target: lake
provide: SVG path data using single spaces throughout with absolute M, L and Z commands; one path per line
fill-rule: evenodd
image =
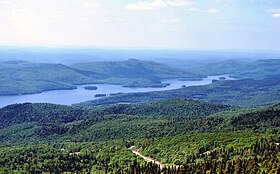
M 100 84 L 78 85 L 77 89 L 69 90 L 58 90 L 48 91 L 36 94 L 21 95 L 13 96 L 0 96 L 0 108 L 11 104 L 28 102 L 33 103 L 50 103 L 67 105 L 71 105 L 75 103 L 83 102 L 91 100 L 98 99 L 98 97 L 94 97 L 94 95 L 99 94 L 104 94 L 108 95 L 114 93 L 125 93 L 140 92 L 159 91 L 175 89 L 181 88 L 183 84 L 187 87 L 190 86 L 194 86 L 211 84 L 213 79 L 219 79 L 220 77 L 224 77 L 228 80 L 234 80 L 227 75 L 221 75 L 217 76 L 209 76 L 199 81 L 181 81 L 177 79 L 167 79 L 162 81 L 162 83 L 170 83 L 170 86 L 162 88 L 128 88 L 121 85 Z M 87 90 L 83 88 L 89 85 L 96 86 L 98 90 Z

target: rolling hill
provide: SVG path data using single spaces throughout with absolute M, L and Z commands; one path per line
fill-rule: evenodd
M 275 77 L 279 77 L 280 75 L 280 59 L 265 59 L 246 61 L 239 60 L 233 59 L 229 59 L 231 60 L 214 61 L 214 62 L 198 65 L 192 66 L 194 67 L 189 67 L 191 72 L 201 74 L 207 75 L 220 74 L 229 74 L 233 77 L 239 79 L 245 79 L 250 78 L 259 79 Z
M 222 111 L 231 109 L 231 107 L 223 105 L 215 105 L 187 99 L 169 99 L 153 103 L 138 105 L 125 105 L 125 104 L 95 109 L 89 109 L 66 106 L 50 104 L 34 104 L 28 103 L 11 105 L 0 109 L 0 129 L 1 127 L 0 141 L 5 142 L 14 141 L 19 142 L 28 141 L 47 141 L 50 139 L 72 139 L 75 137 L 78 139 L 82 138 L 96 140 L 106 139 L 112 136 L 116 139 L 126 136 L 132 137 L 132 135 L 124 135 L 122 130 L 138 132 L 138 136 L 144 136 L 138 131 L 142 131 L 136 127 L 131 127 L 131 124 L 137 123 L 146 126 L 151 126 L 155 124 L 188 118 L 195 118 L 204 117 Z M 119 126 L 123 124 L 123 128 Z M 100 132 L 101 136 L 96 132 Z M 81 134 L 87 134 L 82 136 Z
M 160 80 L 164 78 L 194 76 L 186 73 L 186 72 L 178 69 L 172 68 L 168 66 L 154 62 L 144 62 L 136 60 L 127 60 L 129 61 L 117 62 L 98 62 L 97 65 L 91 63 L 79 64 L 75 65 L 74 68 L 61 64 L 37 63 L 33 63 L 22 61 L 14 61 L 0 62 L 0 95 L 15 95 L 37 93 L 48 90 L 67 89 L 75 89 L 77 84 L 96 83 L 104 83 L 117 84 L 129 86 L 138 86 L 142 87 L 153 86 L 161 87 L 167 84 L 161 84 Z
M 176 78 L 180 77 L 191 78 L 197 78 L 202 77 L 184 70 L 173 68 L 163 64 L 151 61 L 142 61 L 135 59 L 131 59 L 124 61 L 103 61 L 99 62 L 79 63 L 70 66 L 74 68 L 85 71 L 89 73 L 89 75 L 92 73 L 101 74 L 104 79 L 100 82 L 111 83 L 116 83 L 118 82 L 123 84 L 122 79 L 126 80 L 126 86 L 131 87 L 147 87 L 151 86 L 152 87 L 161 84 L 161 80 L 168 78 Z M 163 86 L 166 84 L 162 84 Z
M 141 78 L 145 78 L 149 79 L 149 78 L 153 79 L 154 78 L 161 79 L 165 78 L 188 77 L 197 77 L 197 76 L 186 71 L 180 70 L 181 69 L 172 68 L 163 64 L 151 61 L 142 61 L 135 59 L 128 59 L 130 60 L 122 61 L 102 61 L 98 62 L 80 63 L 72 65 L 73 68 L 81 70 L 94 72 L 100 74 L 106 75 L 108 77 L 120 77 Z

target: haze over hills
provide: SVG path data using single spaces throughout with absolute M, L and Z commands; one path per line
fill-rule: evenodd
M 1 76 L 0 93 L 2 95 L 11 95 L 37 93 L 48 90 L 67 89 L 75 89 L 77 84 L 102 83 L 117 84 L 130 86 L 131 85 L 138 87 L 156 86 L 160 87 L 167 84 L 161 84 L 161 80 L 165 78 L 186 77 L 192 78 L 201 76 L 195 75 L 186 71 L 170 67 L 156 62 L 149 61 L 127 60 L 129 61 L 111 62 L 105 62 L 77 64 L 73 65 L 72 67 L 61 64 L 39 63 L 33 63 L 22 61 L 12 61 L 0 62 L 0 72 Z
M 136 59 L 130 59 L 126 61 L 104 61 L 100 62 L 80 63 L 71 65 L 73 68 L 89 72 L 94 72 L 99 74 L 103 74 L 107 77 L 104 78 L 133 78 L 137 79 L 137 78 L 141 79 L 142 78 L 147 79 L 153 81 L 158 81 L 163 79 L 172 78 L 178 78 L 182 77 L 191 78 L 196 78 L 203 77 L 198 75 L 191 73 L 186 70 L 179 69 L 168 66 L 157 62 L 149 61 L 140 61 Z
M 192 67 L 190 71 L 195 73 L 206 74 L 231 74 L 231 76 L 240 79 L 250 78 L 259 79 L 271 77 L 275 77 L 279 76 L 280 72 L 280 60 L 278 56 L 278 59 L 266 59 L 256 60 L 248 62 L 245 61 L 232 59 L 230 60 L 219 61 L 208 63 L 204 65 L 197 65 Z
M 14 46 L 6 47 L 0 46 L 0 56 L 2 61 L 21 60 L 30 62 L 41 63 L 60 63 L 68 65 L 76 63 L 84 62 L 99 61 L 117 61 L 131 59 L 137 59 L 142 60 L 155 61 L 174 66 L 181 66 L 182 62 L 185 65 L 193 65 L 193 63 L 197 63 L 201 64 L 209 62 L 221 60 L 236 59 L 243 61 L 249 61 L 263 59 L 279 59 L 280 55 L 280 52 L 274 51 L 242 50 L 211 50 L 207 51 L 203 50 L 163 49 L 158 49 L 146 48 L 141 49 L 137 48 L 98 48 L 70 47 L 38 47 L 18 47 Z M 188 62 L 184 61 L 188 59 Z

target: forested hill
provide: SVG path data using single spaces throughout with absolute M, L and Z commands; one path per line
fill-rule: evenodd
M 144 104 L 136 104 L 132 105 L 128 104 L 123 104 L 115 105 L 108 107 L 98 109 L 99 114 L 116 114 L 139 115 L 144 115 L 157 116 L 163 118 L 170 119 L 185 118 L 204 117 L 214 113 L 233 108 L 233 107 L 225 105 L 221 105 L 202 102 L 190 99 L 166 99 L 155 102 Z
M 135 136 L 120 130 L 121 129 L 120 125 L 124 125 L 122 129 L 130 132 L 133 130 L 139 133 L 139 136 L 145 136 L 138 132 L 142 130 L 139 127 L 131 128 L 131 125 L 138 123 L 140 125 L 152 126 L 154 124 L 159 124 L 165 122 L 170 122 L 167 120 L 178 120 L 186 118 L 194 118 L 203 117 L 222 111 L 232 109 L 232 107 L 221 105 L 217 105 L 199 102 L 188 99 L 170 99 L 148 104 L 136 105 L 119 105 L 96 109 L 86 109 L 67 106 L 48 104 L 34 104 L 28 103 L 11 105 L 0 109 L 0 126 L 1 130 L 0 139 L 2 141 L 15 141 L 19 142 L 37 138 L 39 142 L 40 140 L 45 141 L 49 138 L 62 138 L 67 139 L 74 136 L 78 139 L 88 138 L 96 140 L 101 139 L 105 139 L 112 135 L 116 138 L 127 137 L 131 137 Z M 80 136 L 81 132 L 82 133 L 87 135 Z
M 240 79 L 252 78 L 257 79 L 267 78 L 280 76 L 280 60 L 279 58 L 277 59 L 263 59 L 251 61 L 242 61 L 242 59 L 237 60 L 237 59 L 224 60 L 220 61 L 216 61 L 209 63 L 204 63 L 198 64 L 188 68 L 190 72 L 197 73 L 206 75 L 215 74 L 231 74 L 231 76 Z
M 200 77 L 202 76 L 195 75 L 179 69 L 174 68 L 158 63 L 150 61 L 128 60 L 129 61 L 115 62 L 102 62 L 79 64 L 72 67 L 61 64 L 39 63 L 33 63 L 22 61 L 14 61 L 0 62 L 0 95 L 17 95 L 22 94 L 37 93 L 48 90 L 67 89 L 75 89 L 77 84 L 96 83 L 103 83 L 118 84 L 122 85 L 144 87 L 153 86 L 162 87 L 167 84 L 161 84 L 161 80 L 165 78 L 186 77 Z
M 198 76 L 187 71 L 169 67 L 169 66 L 157 62 L 149 61 L 142 61 L 135 59 L 128 59 L 130 60 L 122 61 L 106 61 L 94 62 L 80 63 L 72 65 L 70 66 L 73 67 L 73 68 L 89 72 L 94 72 L 99 74 L 103 74 L 107 78 L 120 78 L 124 77 L 135 78 L 144 78 L 154 80 L 152 79 L 157 80 L 166 78 L 187 77 L 193 78 L 198 77 Z
M 162 99 L 171 98 L 188 98 L 197 99 L 203 101 L 216 103 L 233 105 L 243 107 L 250 107 L 270 105 L 280 102 L 280 77 L 274 77 L 272 78 L 267 78 L 258 80 L 252 79 L 248 79 L 228 81 L 221 81 L 215 82 L 209 85 L 199 86 L 193 86 L 179 89 L 164 91 L 154 92 L 136 93 L 122 94 L 105 98 L 99 99 L 77 104 L 77 106 L 89 107 L 93 107 L 114 104 L 122 102 L 133 103 L 142 103 L 154 101 Z
M 78 173 L 135 173 L 151 171 L 153 173 L 206 173 L 212 171 L 216 173 L 221 172 L 233 174 L 241 170 L 246 171 L 253 171 L 258 174 L 263 172 L 276 174 L 279 169 L 279 143 L 280 109 L 279 105 L 250 109 L 245 109 L 199 102 L 188 99 L 170 99 L 152 103 L 133 105 L 117 105 L 109 107 L 94 109 L 90 109 L 48 104 L 16 104 L 0 109 L 0 157 L 0 173 L 40 173 L 44 172 L 59 173 L 67 172 Z M 143 160 L 132 153 L 129 147 L 137 149 L 144 155 L 157 160 L 166 165 L 162 170 L 157 166 L 145 164 Z
M 10 61 L 8 62 L 0 62 L 0 72 L 1 76 L 0 81 L 0 95 L 14 95 L 32 93 L 36 93 L 41 92 L 46 90 L 65 89 L 75 89 L 74 83 L 84 83 L 88 82 L 93 79 L 82 75 L 76 71 L 64 65 L 60 64 L 42 64 L 32 63 L 21 61 Z

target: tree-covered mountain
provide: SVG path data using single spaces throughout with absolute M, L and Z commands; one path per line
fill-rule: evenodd
M 161 80 L 168 78 L 177 78 L 181 77 L 190 78 L 195 78 L 204 77 L 188 72 L 187 70 L 183 70 L 171 67 L 157 62 L 149 61 L 142 61 L 135 59 L 130 59 L 125 61 L 104 61 L 96 62 L 78 63 L 70 66 L 72 67 L 86 72 L 90 75 L 91 73 L 103 75 L 102 76 L 104 80 L 100 80 L 101 82 L 110 83 L 115 83 L 124 84 L 122 81 L 126 80 L 125 83 L 125 86 L 130 87 L 160 87 L 160 85 L 164 86 L 167 84 L 162 84 L 161 85 Z
M 114 135 L 114 138 L 129 137 L 133 137 L 133 135 L 127 134 L 123 134 L 125 130 L 139 134 L 139 137 L 145 136 L 141 132 L 141 126 L 148 126 L 152 129 L 153 125 L 174 120 L 181 120 L 185 118 L 196 118 L 203 117 L 222 111 L 231 109 L 233 107 L 222 105 L 217 105 L 205 103 L 187 99 L 170 99 L 153 103 L 138 105 L 129 105 L 123 104 L 109 107 L 94 109 L 86 109 L 67 106 L 48 104 L 34 104 L 28 103 L 11 105 L 0 109 L 0 127 L 1 129 L 0 140 L 6 142 L 13 141 L 20 142 L 32 140 L 36 137 L 38 141 L 46 141 L 50 138 L 56 138 L 73 139 L 73 137 L 91 140 L 97 140 L 106 139 Z M 131 127 L 131 124 L 135 124 L 137 122 L 140 126 Z M 81 134 L 86 134 L 82 136 Z
M 36 93 L 41 92 L 46 90 L 65 89 L 74 89 L 76 88 L 75 84 L 86 83 L 94 80 L 93 78 L 84 76 L 76 70 L 73 69 L 61 64 L 33 63 L 26 62 L 22 61 L 11 61 L 7 62 L 0 62 L 0 95 L 14 95 L 30 93 Z
M 89 63 L 73 65 L 76 69 L 62 64 L 38 63 L 33 63 L 22 61 L 14 61 L 0 62 L 0 95 L 15 95 L 32 93 L 36 93 L 48 90 L 67 89 L 75 89 L 77 84 L 96 83 L 102 83 L 119 84 L 129 86 L 140 86 L 144 87 L 151 86 L 156 86 L 160 87 L 167 84 L 161 84 L 161 79 L 175 77 L 198 77 L 194 75 L 178 69 L 154 62 L 149 62 L 134 60 L 127 60 L 129 61 L 117 62 L 98 62 L 95 64 Z M 85 68 L 87 67 L 92 67 L 89 69 Z
M 172 68 L 166 65 L 157 62 L 149 61 L 142 61 L 135 59 L 128 59 L 130 60 L 122 61 L 106 61 L 94 62 L 80 63 L 72 65 L 73 68 L 86 71 L 93 72 L 107 76 L 107 78 L 112 77 L 120 78 L 124 77 L 137 78 L 147 78 L 147 79 L 151 78 L 160 79 L 166 78 L 187 77 L 197 77 L 197 76 L 186 71 L 180 70 L 181 69 Z
M 233 77 L 240 79 L 252 78 L 257 79 L 267 78 L 274 77 L 279 77 L 280 75 L 280 59 L 265 59 L 246 61 L 239 60 L 233 59 L 228 60 L 216 61 L 204 64 L 198 64 L 192 67 L 189 67 L 189 71 L 195 73 L 201 74 L 203 75 L 224 74 L 229 74 Z
M 254 122 L 252 116 L 258 115 L 259 113 L 246 114 L 251 111 L 223 105 L 218 105 L 200 102 L 188 99 L 170 99 L 152 103 L 131 105 L 123 104 L 107 107 L 95 109 L 89 109 L 66 106 L 49 104 L 34 104 L 28 103 L 11 105 L 0 109 L 0 123 L 1 132 L 0 136 L 2 143 L 7 142 L 15 142 L 19 143 L 36 141 L 62 140 L 97 141 L 111 139 L 133 138 L 140 137 L 163 137 L 167 135 L 181 135 L 190 131 L 211 131 L 219 129 L 215 126 L 226 126 L 222 129 L 234 130 L 244 128 L 242 119 L 247 118 L 251 119 L 250 125 L 260 128 L 269 117 L 270 122 L 267 122 L 267 127 L 278 127 L 277 118 L 278 120 L 279 107 L 274 107 L 265 111 L 260 110 L 260 115 L 265 115 Z M 229 117 L 232 121 L 227 122 Z M 258 121 L 260 125 L 256 124 Z

